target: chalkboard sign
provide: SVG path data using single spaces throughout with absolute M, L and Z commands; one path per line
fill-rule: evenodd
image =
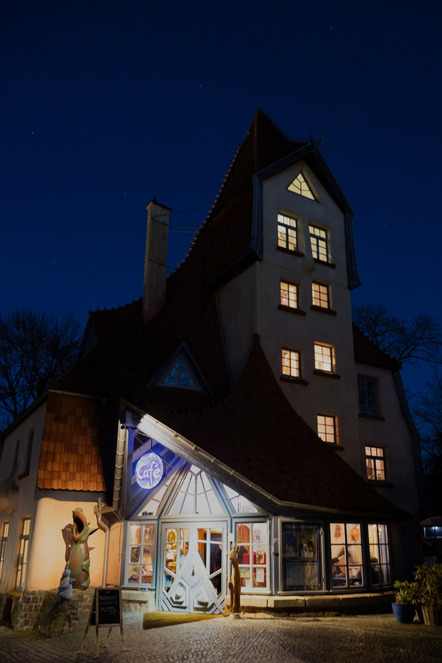
M 95 620 L 91 623 L 95 623 L 98 626 L 115 626 L 121 624 L 121 588 L 96 588 L 95 593 Z

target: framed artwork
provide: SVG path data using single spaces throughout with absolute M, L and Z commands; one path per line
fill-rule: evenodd
M 317 540 L 315 531 L 308 532 L 307 530 L 303 532 L 299 532 L 297 536 L 297 558 L 302 561 L 317 561 Z

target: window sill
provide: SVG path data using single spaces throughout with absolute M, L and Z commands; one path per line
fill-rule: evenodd
M 283 247 L 277 245 L 276 248 L 278 251 L 299 257 L 305 257 L 305 255 L 304 253 L 297 250 L 293 250 Z
M 311 310 L 316 311 L 330 315 L 335 316 L 337 315 L 337 312 L 332 309 L 318 306 L 316 305 L 311 305 Z
M 334 269 L 336 268 L 336 265 L 334 263 L 322 260 L 315 258 L 313 258 L 313 259 L 315 263 L 330 267 Z
M 278 309 L 284 311 L 292 313 L 303 316 L 307 315 L 306 314 L 306 312 L 298 308 L 287 306 L 282 304 L 278 304 Z
M 341 376 L 339 374 L 321 370 L 317 369 L 314 369 L 313 372 L 315 375 L 336 379 L 340 379 Z
M 385 421 L 385 417 L 384 416 L 373 413 L 374 414 L 369 413 L 359 412 L 358 415 L 361 418 L 371 419 L 372 420 Z
M 284 375 L 281 375 L 280 378 L 281 381 L 304 385 L 309 385 L 308 381 L 300 377 L 296 377 Z

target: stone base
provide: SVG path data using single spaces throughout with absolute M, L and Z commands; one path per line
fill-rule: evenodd
M 58 589 L 43 591 L 27 591 L 23 592 L 15 591 L 0 595 L 0 624 L 10 627 L 20 631 L 35 630 L 46 636 L 55 636 L 85 628 L 93 602 L 95 589 L 91 587 L 86 590 L 73 590 L 72 599 L 57 603 Z M 151 591 L 122 590 L 122 606 L 124 611 L 130 611 L 149 612 L 155 610 L 155 593 Z
M 274 596 L 263 596 L 241 595 L 241 612 L 248 613 L 265 612 L 277 615 L 298 614 L 371 614 L 391 612 L 391 604 L 394 599 L 394 592 L 387 592 L 378 594 L 371 593 L 345 594 Z M 226 608 L 230 607 L 230 599 L 226 596 Z

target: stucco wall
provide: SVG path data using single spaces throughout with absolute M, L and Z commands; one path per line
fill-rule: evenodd
M 66 563 L 65 556 L 66 547 L 61 533 L 65 526 L 72 523 L 72 511 L 76 508 L 81 507 L 92 529 L 97 528 L 97 520 L 94 511 L 95 503 L 76 501 L 60 501 L 49 498 L 44 498 L 39 501 L 37 506 L 33 531 L 32 544 L 26 586 L 28 590 L 57 588 Z M 92 586 L 101 586 L 104 559 L 105 543 L 105 533 L 99 529 L 89 537 L 90 573 L 90 581 Z M 121 557 L 121 537 L 119 532 L 122 527 L 118 525 L 114 533 L 111 529 L 109 552 L 107 583 L 119 584 L 119 573 Z
M 419 505 L 416 472 L 415 456 L 413 447 L 414 443 L 411 433 L 404 419 L 397 391 L 391 371 L 376 367 L 358 364 L 357 369 L 358 374 L 376 380 L 377 392 L 378 416 L 359 416 L 359 423 L 360 438 L 364 461 L 363 472 L 365 476 L 365 445 L 383 446 L 385 450 L 385 458 L 387 475 L 385 485 L 376 482 L 372 483 L 383 495 L 409 513 L 414 514 Z

